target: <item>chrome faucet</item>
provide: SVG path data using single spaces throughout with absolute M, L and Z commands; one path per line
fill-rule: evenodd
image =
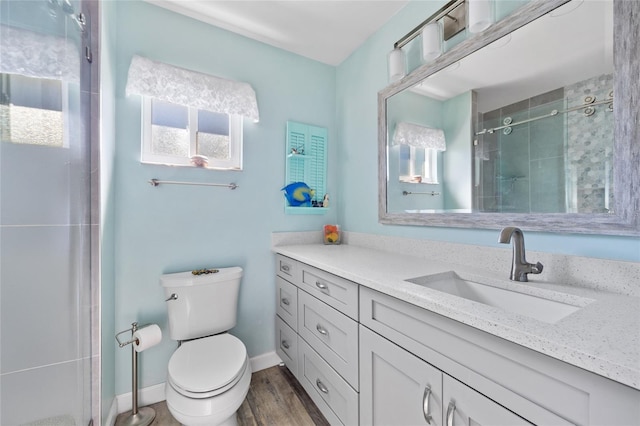
M 537 274 L 542 273 L 543 266 L 539 261 L 535 265 L 527 262 L 525 256 L 524 236 L 522 231 L 516 227 L 506 227 L 500 232 L 499 243 L 509 244 L 512 239 L 513 241 L 513 253 L 510 279 L 515 281 L 528 282 L 528 273 Z

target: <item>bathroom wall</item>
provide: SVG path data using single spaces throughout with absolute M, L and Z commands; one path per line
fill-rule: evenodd
M 328 188 L 333 200 L 337 189 L 337 134 L 335 122 L 335 68 L 263 44 L 140 1 L 127 1 L 115 3 L 116 15 L 110 27 L 116 34 L 115 80 L 116 124 L 115 147 L 115 300 L 115 331 L 128 329 L 133 321 L 158 323 L 166 334 L 161 344 L 140 354 L 140 387 L 146 387 L 165 381 L 167 363 L 176 346 L 168 337 L 164 296 L 158 280 L 161 274 L 207 267 L 242 266 L 245 272 L 240 292 L 238 325 L 232 332 L 245 341 L 250 357 L 274 351 L 274 331 L 275 297 L 273 256 L 270 250 L 271 231 L 319 230 L 323 224 L 336 222 L 337 212 L 332 206 L 326 215 L 285 215 L 281 188 L 284 182 L 286 121 L 291 120 L 327 127 L 329 132 Z M 260 110 L 260 123 L 244 123 L 244 171 L 238 172 L 140 164 L 140 98 L 124 96 L 128 66 L 134 53 L 183 67 L 249 83 L 255 89 Z M 118 349 L 115 342 L 115 394 L 130 392 L 130 348 Z M 169 185 L 153 187 L 147 181 L 152 178 L 181 181 L 222 183 L 237 182 L 239 189 Z
M 396 41 L 443 5 L 444 1 L 430 2 L 412 1 L 337 68 L 336 81 L 336 129 L 342 143 L 338 144 L 337 156 L 341 159 L 337 178 L 341 182 L 340 195 L 337 204 L 339 209 L 338 216 L 342 226 L 349 231 L 490 246 L 497 246 L 497 230 L 485 230 L 382 225 L 378 223 L 377 195 L 377 92 L 388 84 L 386 56 Z M 526 232 L 527 248 L 538 251 L 602 258 L 632 261 L 640 261 L 640 239 L 631 237 L 599 236 L 571 234 L 555 234 L 540 232 Z M 496 224 L 496 229 L 500 227 L 505 224 Z

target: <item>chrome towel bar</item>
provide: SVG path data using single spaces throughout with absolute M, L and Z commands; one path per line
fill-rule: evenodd
M 171 181 L 160 180 L 155 178 L 148 180 L 149 184 L 155 187 L 161 184 L 187 185 L 202 186 L 228 187 L 229 189 L 234 190 L 239 186 L 234 183 L 225 184 L 209 183 L 193 182 Z

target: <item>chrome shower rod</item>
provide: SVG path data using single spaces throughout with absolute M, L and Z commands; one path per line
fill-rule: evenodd
M 531 122 L 546 118 L 555 116 L 559 114 L 571 112 L 582 109 L 585 109 L 595 106 L 603 104 L 613 104 L 613 98 L 609 98 L 601 101 L 597 101 L 590 103 L 586 103 L 582 105 L 573 107 L 560 111 L 554 109 L 550 113 L 543 115 L 520 121 L 513 123 L 506 124 L 502 126 L 496 127 L 489 129 L 484 129 L 481 131 L 475 133 L 476 136 L 483 135 L 487 133 L 491 134 L 496 131 Z

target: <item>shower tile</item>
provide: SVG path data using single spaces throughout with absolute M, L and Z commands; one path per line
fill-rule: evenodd
M 79 221 L 78 213 L 70 208 L 71 194 L 82 190 L 83 181 L 73 178 L 70 165 L 72 160 L 68 149 L 19 144 L 3 143 L 0 147 L 2 151 L 0 158 L 0 167 L 2 174 L 0 181 L 0 225 L 67 224 Z
M 508 105 L 502 108 L 501 112 L 503 116 L 510 116 L 523 111 L 528 111 L 530 99 L 526 99 L 521 101 Z
M 564 157 L 557 157 L 531 161 L 531 211 L 534 213 L 553 213 L 565 211 L 565 200 Z
M 1 358 L 1 372 L 5 373 L 60 362 L 77 359 L 83 350 L 78 343 L 79 334 L 86 335 L 84 329 L 89 326 L 89 319 L 80 316 L 84 311 L 79 304 L 83 302 L 85 292 L 78 288 L 80 282 L 87 287 L 87 294 L 89 290 L 85 268 L 78 268 L 80 256 L 75 254 L 89 245 L 80 244 L 82 233 L 79 227 L 59 226 L 41 226 L 37 227 L 3 227 L 0 243 L 0 331 L 2 335 Z
M 59 416 L 71 416 L 78 425 L 87 423 L 82 421 L 82 393 L 86 391 L 83 381 L 85 361 L 73 361 L 60 364 L 27 370 L 0 376 L 0 403 L 3 408 L 0 420 L 1 425 L 16 425 Z
M 530 107 L 533 108 L 552 102 L 564 99 L 564 88 L 559 88 L 536 96 L 530 99 Z
M 563 116 L 556 116 L 530 123 L 530 130 L 531 145 L 530 152 L 532 160 L 537 159 L 552 158 L 564 156 L 565 148 L 565 128 Z

